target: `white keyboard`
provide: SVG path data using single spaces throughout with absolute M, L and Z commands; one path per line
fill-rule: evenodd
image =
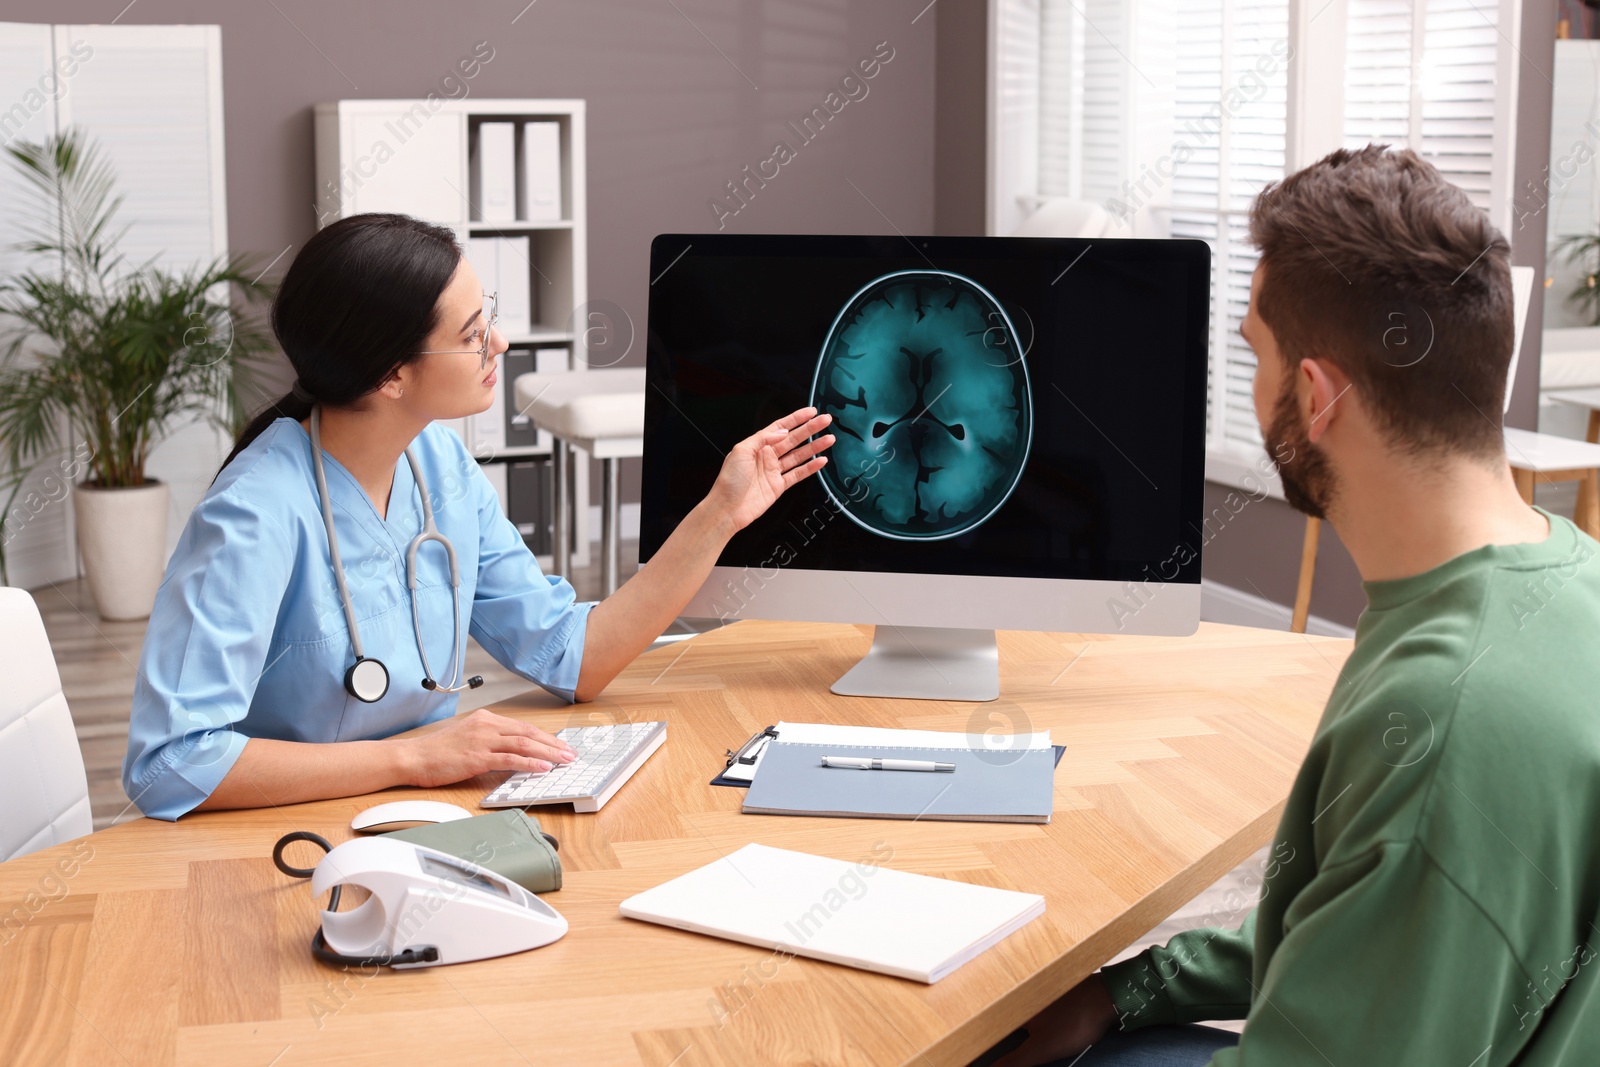
M 568 743 L 579 755 L 574 761 L 542 773 L 524 772 L 514 773 L 482 799 L 481 808 L 521 807 L 572 802 L 575 812 L 597 812 L 666 740 L 666 723 L 659 721 L 598 726 L 574 727 L 558 731 L 555 736 Z

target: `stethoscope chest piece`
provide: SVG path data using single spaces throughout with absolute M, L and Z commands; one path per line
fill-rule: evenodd
M 344 681 L 345 687 L 350 694 L 363 702 L 372 703 L 378 701 L 386 694 L 389 684 L 389 675 L 381 661 L 373 658 L 359 658 L 347 670 Z

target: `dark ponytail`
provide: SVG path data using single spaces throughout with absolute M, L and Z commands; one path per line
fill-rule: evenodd
M 294 258 L 279 287 L 271 311 L 272 330 L 298 376 L 294 388 L 257 415 L 240 435 L 223 468 L 279 417 L 305 420 L 315 404 L 346 405 L 376 390 L 400 367 L 414 360 L 437 323 L 437 303 L 459 264 L 461 252 L 452 230 L 402 214 L 368 213 L 342 218 L 316 233 Z

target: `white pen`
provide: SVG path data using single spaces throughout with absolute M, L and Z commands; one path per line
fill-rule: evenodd
M 824 755 L 821 764 L 826 767 L 847 769 L 934 772 L 954 772 L 956 768 L 955 763 L 950 763 L 916 760 L 831 756 Z

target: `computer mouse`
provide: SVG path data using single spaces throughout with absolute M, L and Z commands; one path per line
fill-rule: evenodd
M 445 802 L 422 800 L 409 800 L 380 804 L 360 812 L 351 822 L 351 829 L 357 831 L 373 830 L 380 827 L 394 828 L 401 824 L 424 823 L 439 823 L 471 818 L 472 813 L 457 805 Z

